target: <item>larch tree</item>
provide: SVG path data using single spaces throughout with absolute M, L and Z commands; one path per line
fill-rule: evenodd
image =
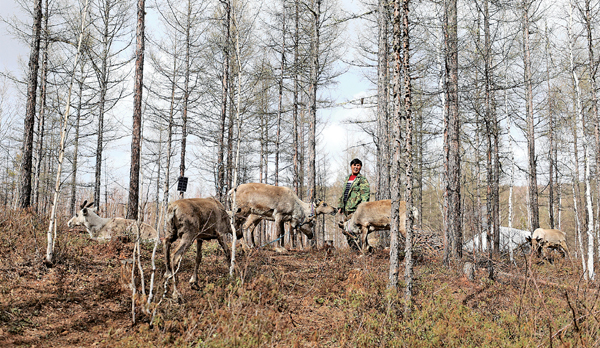
M 40 107 L 38 117 L 38 125 L 36 149 L 35 160 L 35 166 L 32 191 L 32 203 L 39 212 L 38 204 L 40 183 L 41 167 L 43 159 L 44 148 L 43 143 L 44 139 L 47 95 L 48 60 L 48 50 L 50 45 L 49 30 L 49 7 L 48 0 L 44 0 L 43 30 L 43 45 L 41 54 L 42 56 L 42 63 L 40 77 Z
M 118 72 L 128 63 L 128 59 L 118 59 L 125 49 L 129 49 L 129 43 L 125 38 L 129 33 L 127 26 L 129 22 L 130 4 L 126 1 L 101 0 L 94 3 L 91 13 L 89 39 L 85 48 L 96 77 L 98 98 L 96 102 L 98 119 L 95 158 L 96 156 L 94 180 L 94 206 L 99 209 L 101 198 L 102 172 L 104 149 L 106 141 L 106 132 L 107 114 L 125 96 L 124 83 L 125 76 Z M 124 45 L 118 41 L 124 41 Z
M 86 110 L 85 106 L 87 103 L 87 97 L 85 93 L 86 89 L 86 81 L 89 77 L 85 70 L 88 67 L 85 55 L 83 55 L 79 67 L 79 74 L 75 78 L 77 86 L 77 103 L 75 106 L 75 118 L 73 144 L 73 152 L 71 162 L 71 184 L 70 205 L 69 212 L 74 216 L 76 212 L 77 184 L 79 168 L 79 161 L 82 119 L 84 118 L 84 114 Z
M 460 135 L 461 125 L 458 105 L 459 101 L 458 84 L 458 41 L 457 0 L 449 0 L 444 2 L 444 21 L 443 25 L 444 39 L 445 76 L 444 89 L 445 108 L 444 119 L 444 191 L 444 241 L 443 262 L 447 267 L 450 263 L 450 259 L 462 259 L 462 223 L 461 208 L 462 204 L 461 197 Z
M 378 0 L 377 12 L 378 32 L 377 77 L 377 149 L 377 164 L 378 172 L 377 181 L 377 200 L 390 199 L 390 156 L 389 107 L 389 41 L 388 37 L 389 29 L 389 16 L 388 1 L 384 0 Z
M 308 181 L 307 185 L 308 191 L 308 200 L 312 202 L 316 199 L 316 137 L 317 115 L 317 95 L 318 81 L 320 65 L 319 66 L 321 23 L 322 25 L 321 12 L 321 0 L 312 0 L 310 10 L 312 22 L 310 60 L 309 92 L 308 107 L 309 120 L 308 151 L 307 167 L 308 175 Z
M 554 193 L 555 189 L 554 178 L 554 172 L 556 168 L 556 163 L 554 155 L 555 149 L 555 110 L 554 99 L 552 95 L 551 72 L 550 74 L 552 60 L 551 56 L 549 31 L 546 25 L 545 36 L 545 47 L 546 79 L 547 85 L 547 105 L 548 127 L 548 141 L 549 145 L 548 156 L 548 172 L 549 176 L 548 187 L 548 200 L 549 222 L 550 229 L 555 229 L 555 197 Z
M 585 203 L 588 216 L 588 224 L 587 228 L 588 242 L 588 250 L 587 276 L 589 280 L 595 280 L 594 263 L 594 245 L 595 237 L 594 228 L 593 209 L 591 195 L 591 181 L 590 157 L 588 139 L 585 133 L 582 99 L 582 95 L 579 78 L 574 61 L 573 44 L 576 40 L 573 35 L 573 15 L 572 13 L 574 5 L 572 1 L 569 8 L 569 54 L 570 70 L 572 75 L 575 92 L 575 96 L 576 128 L 577 138 L 581 139 L 582 143 L 584 166 Z
M 277 187 L 279 184 L 280 160 L 281 155 L 280 152 L 281 148 L 282 130 L 282 119 L 284 110 L 283 109 L 284 83 L 286 67 L 286 47 L 287 25 L 286 21 L 287 17 L 287 13 L 286 0 L 282 0 L 281 25 L 281 38 L 280 71 L 278 79 L 278 100 L 277 119 L 275 153 L 274 183 Z
M 231 48 L 231 5 L 230 0 L 219 0 L 223 6 L 223 20 L 224 36 L 221 42 L 223 55 L 222 67 L 221 84 L 222 93 L 221 94 L 221 111 L 219 124 L 218 137 L 217 171 L 216 189 L 217 195 L 217 199 L 223 203 L 225 202 L 226 190 L 226 165 L 225 160 L 226 140 L 225 136 L 227 117 L 227 110 L 229 95 Z
M 300 0 L 294 0 L 294 22 L 293 45 L 293 66 L 292 70 L 293 90 L 292 121 L 292 140 L 293 154 L 292 158 L 293 166 L 293 181 L 292 185 L 295 193 L 302 199 L 302 194 L 300 189 L 301 185 L 299 162 L 299 104 L 300 82 L 300 73 L 299 69 L 300 61 L 300 27 Z
M 24 208 L 28 208 L 31 204 L 33 153 L 34 133 L 39 66 L 39 57 L 41 42 L 42 18 L 42 0 L 36 0 L 34 4 L 32 34 L 30 41 L 30 54 L 28 67 L 29 67 L 27 82 L 27 95 L 26 110 L 24 122 L 24 128 L 20 180 L 19 207 Z
M 401 167 L 402 154 L 401 139 L 402 141 L 401 128 L 401 119 L 404 114 L 402 96 L 402 69 L 403 65 L 402 56 L 402 8 L 400 0 L 395 0 L 393 6 L 393 19 L 392 23 L 393 29 L 393 45 L 392 50 L 393 58 L 393 90 L 394 112 L 392 118 L 393 129 L 392 127 L 393 141 L 391 172 L 391 204 L 390 227 L 390 266 L 388 284 L 388 288 L 397 289 L 398 285 L 399 270 L 400 234 L 399 230 L 400 226 L 400 215 L 399 211 L 401 198 L 401 177 L 400 173 Z
M 405 159 L 406 181 L 405 199 L 406 203 L 406 224 L 405 229 L 406 233 L 405 244 L 405 271 L 404 275 L 405 291 L 405 313 L 410 313 L 413 289 L 414 276 L 413 251 L 413 224 L 414 220 L 413 209 L 413 135 L 411 70 L 410 53 L 410 28 L 409 5 L 410 0 L 401 0 L 402 26 L 402 73 L 404 80 L 403 100 L 406 131 L 405 138 Z
M 525 110 L 527 126 L 526 127 L 528 167 L 528 183 L 529 209 L 528 226 L 531 233 L 539 227 L 539 211 L 538 198 L 537 175 L 537 168 L 535 146 L 535 126 L 533 97 L 533 79 L 531 55 L 530 34 L 530 13 L 535 2 L 531 0 L 523 0 L 521 3 L 521 17 L 522 42 L 524 75 L 525 101 Z
M 583 9 L 580 8 L 580 14 L 582 15 L 585 28 L 588 58 L 588 72 L 590 84 L 591 120 L 594 125 L 594 130 L 596 150 L 595 154 L 596 168 L 597 172 L 600 171 L 600 113 L 598 109 L 598 101 L 597 90 L 598 86 L 597 81 L 597 71 L 598 63 L 595 58 L 594 49 L 594 39 L 593 35 L 594 31 L 594 23 L 592 20 L 594 16 L 592 13 L 592 5 L 590 0 L 585 0 Z M 597 205 L 596 222 L 600 221 L 600 180 L 596 180 L 598 198 Z M 593 215 L 590 211 L 590 220 L 593 220 Z M 600 254 L 600 242 L 598 245 L 598 254 Z
M 138 219 L 138 213 L 140 182 L 141 137 L 142 135 L 142 103 L 143 81 L 144 47 L 145 49 L 145 0 L 138 0 L 137 5 L 136 45 L 136 51 L 134 87 L 133 127 L 132 132 L 131 154 L 130 175 L 127 215 L 128 219 Z

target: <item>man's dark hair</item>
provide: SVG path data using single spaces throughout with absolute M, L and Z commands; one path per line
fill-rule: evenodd
M 359 158 L 354 158 L 356 159 L 353 159 L 350 163 L 351 166 L 355 164 L 360 164 L 362 167 L 362 163 L 361 160 L 357 159 Z

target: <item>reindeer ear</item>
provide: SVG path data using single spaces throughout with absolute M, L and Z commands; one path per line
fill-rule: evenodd
M 88 209 L 84 207 L 84 208 L 81 209 L 83 216 L 87 216 L 88 214 Z

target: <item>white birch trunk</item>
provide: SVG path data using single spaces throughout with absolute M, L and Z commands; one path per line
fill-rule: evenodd
M 509 138 L 510 169 L 510 183 L 509 188 L 508 211 L 508 225 L 509 229 L 512 229 L 513 207 L 513 199 L 514 177 L 514 171 L 515 167 L 514 158 L 514 140 L 511 134 L 511 130 L 512 120 L 509 114 L 508 107 L 508 96 L 507 89 L 505 89 L 504 94 L 505 114 L 507 118 L 507 134 Z M 509 253 L 510 261 L 514 263 L 514 253 L 512 248 L 509 248 Z M 505 85 L 508 85 L 508 81 L 505 81 Z M 506 66 L 506 71 L 508 71 L 508 66 Z
M 589 148 L 587 138 L 584 131 L 583 116 L 583 109 L 581 99 L 581 89 L 579 83 L 579 79 L 575 69 L 573 53 L 573 41 L 574 39 L 572 31 L 573 4 L 571 1 L 571 5 L 569 8 L 569 26 L 568 30 L 569 36 L 569 49 L 570 67 L 576 92 L 577 133 L 577 137 L 581 139 L 583 144 L 585 175 L 584 179 L 586 200 L 586 208 L 588 212 L 588 227 L 587 231 L 588 239 L 588 260 L 587 265 L 588 275 L 588 279 L 594 280 L 595 276 L 594 267 L 594 228 L 593 209 L 591 199 L 589 152 Z
M 236 197 L 236 192 L 238 171 L 240 151 L 241 135 L 241 123 L 240 108 L 242 67 L 240 54 L 239 33 L 239 29 L 237 21 L 236 12 L 234 7 L 233 14 L 233 21 L 235 26 L 236 40 L 236 53 L 238 64 L 238 89 L 236 114 L 237 124 L 237 138 L 235 164 L 233 170 L 232 188 L 234 188 L 231 199 L 231 209 L 232 213 L 230 217 L 230 222 L 233 235 L 232 237 L 231 260 L 229 274 L 231 278 L 234 273 L 235 266 L 236 248 L 237 234 L 235 226 L 235 211 L 237 210 Z
M 86 0 L 81 25 L 81 32 L 78 41 L 77 51 L 72 72 L 67 99 L 67 103 L 61 129 L 61 136 L 57 172 L 54 195 L 49 226 L 47 234 L 46 264 L 53 264 L 54 250 L 57 230 L 56 225 L 56 206 L 58 201 L 58 197 L 60 193 L 62 164 L 64 159 L 65 145 L 68 121 L 68 117 L 70 112 L 70 101 L 75 74 L 80 54 L 88 7 L 89 1 Z
M 585 253 L 583 247 L 581 228 L 579 217 L 578 204 L 577 197 L 575 189 L 575 185 L 572 185 L 573 193 L 574 212 L 576 224 L 576 236 L 579 248 L 579 255 L 581 256 L 582 268 L 584 274 L 586 274 L 586 266 Z

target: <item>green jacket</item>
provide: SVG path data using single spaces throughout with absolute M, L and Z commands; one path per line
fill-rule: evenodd
M 344 191 L 349 178 L 350 178 L 351 174 L 345 177 L 342 194 L 338 201 L 338 208 L 342 208 L 346 213 L 346 214 L 354 212 L 359 204 L 363 202 L 368 202 L 370 197 L 370 186 L 368 180 L 362 174 L 358 174 L 353 183 L 348 194 L 348 198 L 345 205 L 343 201 L 344 197 Z

